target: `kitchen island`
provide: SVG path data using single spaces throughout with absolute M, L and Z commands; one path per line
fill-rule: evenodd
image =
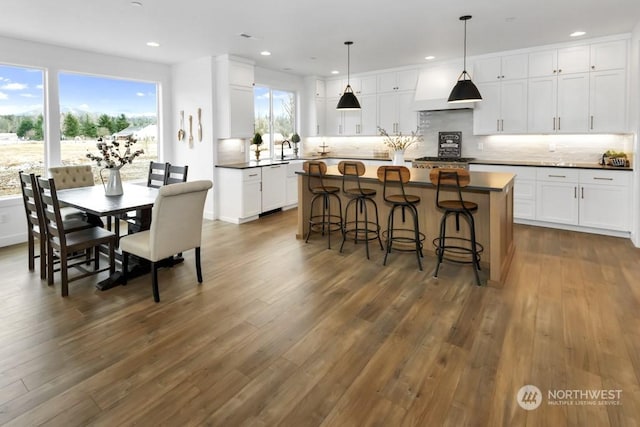
M 484 246 L 481 263 L 485 276 L 488 270 L 488 284 L 501 285 L 506 277 L 514 251 L 513 236 L 513 187 L 515 175 L 507 173 L 483 172 L 470 172 L 470 185 L 463 189 L 463 199 L 478 203 L 478 210 L 474 215 L 477 241 Z M 407 193 L 419 196 L 422 200 L 418 206 L 420 231 L 425 234 L 424 249 L 425 255 L 436 255 L 431 241 L 438 237 L 440 221 L 443 213 L 436 208 L 435 201 L 436 189 L 429 179 L 429 169 L 411 168 L 411 180 L 405 187 Z M 308 178 L 303 172 L 298 172 L 298 216 L 297 239 L 305 238 L 308 228 L 309 211 L 312 195 L 308 188 Z M 361 180 L 364 187 L 376 189 L 377 193 L 374 199 L 377 203 L 380 215 L 380 225 L 383 230 L 386 226 L 387 217 L 390 207 L 383 201 L 383 187 L 377 176 L 375 167 L 369 167 Z M 342 176 L 339 172 L 337 166 L 329 166 L 325 178 L 326 184 L 341 187 Z M 468 227 L 463 219 L 458 237 L 468 237 Z M 451 217 L 452 224 L 447 226 L 447 234 L 455 235 L 455 217 Z M 348 199 L 340 192 L 344 207 Z M 444 192 L 451 198 L 457 197 L 451 192 Z M 452 264 L 456 269 L 461 266 Z

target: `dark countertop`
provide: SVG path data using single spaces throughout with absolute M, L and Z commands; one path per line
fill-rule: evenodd
M 494 172 L 470 172 L 470 183 L 464 190 L 485 191 L 502 191 L 514 180 L 515 175 L 510 173 Z M 435 188 L 429 179 L 430 169 L 414 168 L 410 168 L 411 178 L 408 184 L 410 186 L 428 187 Z M 359 178 L 364 181 L 379 181 L 377 177 L 377 170 L 371 169 L 367 169 L 364 175 Z M 326 176 L 329 177 L 342 178 L 337 166 L 328 166 Z M 304 172 L 295 172 L 300 175 L 304 175 Z
M 245 162 L 241 163 L 225 164 L 216 165 L 214 166 L 220 168 L 239 169 L 244 169 L 277 165 L 287 164 L 291 161 L 287 159 L 283 160 L 264 159 L 264 160 Z
M 471 164 L 493 165 L 506 166 L 516 166 L 539 167 L 575 168 L 580 169 L 614 170 L 629 171 L 633 171 L 633 167 L 625 167 L 605 166 L 594 163 L 580 163 L 564 162 L 536 161 L 503 160 L 491 160 L 477 159 L 469 163 Z

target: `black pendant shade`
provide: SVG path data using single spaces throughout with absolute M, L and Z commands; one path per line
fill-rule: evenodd
M 347 85 L 345 90 L 337 105 L 337 110 L 357 110 L 362 109 L 350 85 Z
M 466 21 L 472 18 L 469 14 L 458 18 L 464 22 L 464 43 L 463 70 L 459 77 L 457 82 L 450 94 L 448 100 L 449 103 L 460 103 L 478 101 L 483 100 L 478 89 L 472 81 L 470 76 L 466 70 Z
M 350 85 L 349 79 L 350 75 L 350 46 L 354 43 L 351 41 L 347 41 L 343 44 L 347 45 L 348 51 L 348 68 L 347 85 L 344 91 L 342 96 L 339 101 L 336 108 L 338 110 L 360 110 L 361 107 Z

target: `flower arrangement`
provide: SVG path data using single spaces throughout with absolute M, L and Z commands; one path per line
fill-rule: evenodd
M 411 146 L 419 142 L 423 141 L 423 136 L 418 133 L 419 128 L 411 132 L 411 135 L 403 135 L 401 132 L 396 135 L 391 136 L 387 133 L 385 129 L 378 127 L 379 134 L 384 137 L 384 144 L 388 147 L 395 151 L 405 150 Z
M 118 169 L 126 164 L 130 164 L 135 158 L 144 153 L 143 149 L 132 151 L 131 146 L 138 141 L 132 136 L 128 136 L 126 140 L 120 141 L 114 138 L 109 142 L 104 142 L 102 138 L 98 138 L 96 146 L 100 153 L 98 156 L 91 153 L 87 153 L 86 157 L 94 161 L 96 161 L 98 166 L 104 165 L 105 168 L 114 168 Z M 124 149 L 123 153 L 120 152 Z

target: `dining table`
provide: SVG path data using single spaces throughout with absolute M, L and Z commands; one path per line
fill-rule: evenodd
M 129 228 L 128 232 L 136 232 L 149 229 L 151 222 L 151 211 L 159 191 L 158 188 L 148 187 L 142 184 L 128 183 L 123 183 L 123 195 L 107 196 L 103 185 L 98 185 L 58 190 L 57 197 L 60 204 L 73 207 L 96 217 L 109 217 L 108 225 L 112 217 L 117 225 L 120 217 L 128 212 L 137 211 L 138 222 L 135 228 Z M 140 258 L 134 258 L 130 264 L 130 268 L 127 277 L 132 278 L 147 273 L 150 269 L 147 261 Z M 122 272 L 117 272 L 108 278 L 97 283 L 96 287 L 101 290 L 106 290 L 123 283 Z M 119 234 L 119 227 L 115 226 L 116 234 Z M 175 264 L 181 260 L 174 260 Z

